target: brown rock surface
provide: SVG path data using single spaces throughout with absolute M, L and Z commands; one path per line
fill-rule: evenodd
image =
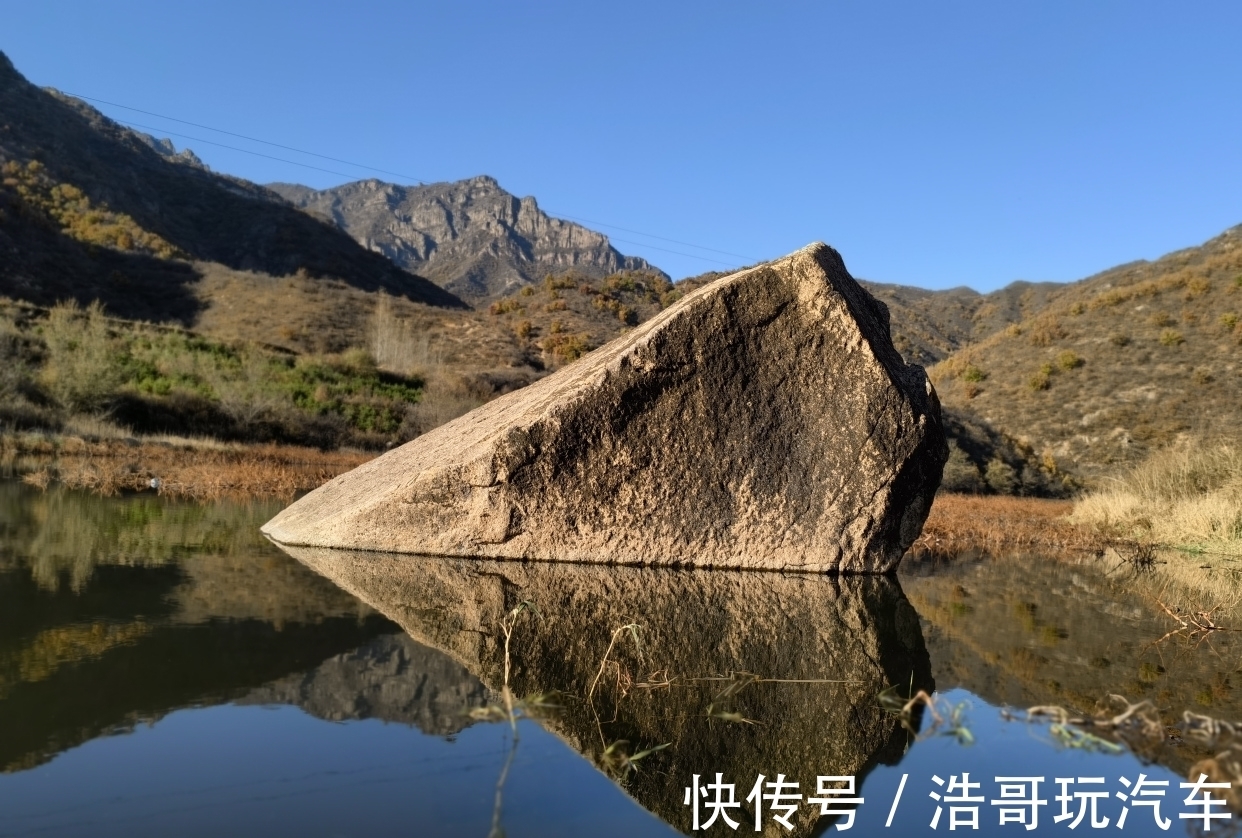
M 886 572 L 893 570 L 925 521 L 947 455 L 938 402 L 922 368 L 905 364 L 890 342 L 887 310 L 852 280 L 836 251 L 817 243 L 782 259 L 714 281 L 628 334 L 528 388 L 506 395 L 332 481 L 287 508 L 263 528 L 270 537 L 283 544 L 458 556 L 819 571 Z

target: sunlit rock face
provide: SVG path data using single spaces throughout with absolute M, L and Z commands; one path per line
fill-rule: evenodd
M 505 618 L 525 602 L 530 604 L 510 619 L 509 687 L 517 698 L 553 693 L 559 708 L 540 721 L 608 773 L 644 806 L 684 832 L 691 828 L 691 811 L 682 801 L 693 774 L 713 777 L 718 772 L 738 785 L 740 801 L 760 774 L 797 780 L 804 795 L 813 795 L 817 775 L 857 775 L 858 783 L 876 764 L 896 762 L 908 744 L 906 730 L 877 704 L 877 695 L 888 686 L 932 690 L 930 665 L 917 617 L 897 583 L 889 577 L 730 572 L 430 558 L 414 561 L 400 555 L 308 548 L 286 548 L 291 554 L 400 624 L 415 640 L 449 654 L 499 696 L 505 682 Z M 793 834 L 810 834 L 826 824 L 815 824 L 814 807 L 803 806 Z M 626 772 L 622 756 L 667 743 L 667 747 L 642 758 L 637 771 Z
M 937 399 L 921 367 L 905 364 L 890 341 L 887 309 L 852 280 L 835 250 L 818 243 L 780 260 L 712 282 L 630 333 L 534 385 L 500 398 L 336 479 L 289 507 L 265 526 L 265 533 L 283 544 L 453 556 L 817 571 L 889 572 L 920 532 L 948 455 Z

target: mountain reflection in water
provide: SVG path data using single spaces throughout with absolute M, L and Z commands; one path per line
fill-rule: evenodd
M 896 579 L 466 561 L 299 549 L 290 558 L 257 534 L 277 504 L 183 504 L 149 496 L 108 499 L 0 482 L 0 835 L 488 834 L 498 825 L 509 835 L 655 835 L 691 829 L 684 793 L 694 774 L 736 782 L 742 830 L 753 835 L 746 795 L 756 777 L 783 774 L 811 797 L 818 775 L 856 775 L 863 797 L 853 835 L 878 833 L 903 773 L 911 785 L 895 827 L 920 833 L 928 826 L 930 774 L 969 771 L 977 779 L 1016 770 L 1049 775 L 1069 774 L 1152 776 L 1178 781 L 1211 753 L 1190 743 L 1164 743 L 1144 755 L 1160 764 L 1054 748 L 1045 730 L 1002 721 L 994 707 L 1056 703 L 1084 713 L 1110 694 L 1154 701 L 1170 723 L 1188 709 L 1238 720 L 1239 636 L 1222 632 L 1207 644 L 1176 636 L 1155 643 L 1171 626 L 1152 600 L 1236 602 L 1236 574 L 1165 569 L 1135 579 L 1096 559 L 1074 562 L 1037 557 L 910 562 Z M 917 740 L 875 698 L 891 685 L 974 702 L 966 717 L 978 744 L 967 748 L 951 736 Z M 506 616 L 521 608 L 510 623 L 509 684 L 515 697 L 545 695 L 538 723 L 490 724 L 476 722 L 503 707 Z M 791 833 L 765 817 L 764 834 L 820 834 L 832 825 L 804 803 Z M 1036 834 L 1052 831 L 1051 804 Z M 1153 834 L 1132 820 L 1126 834 Z M 1217 621 L 1242 625 L 1227 611 Z

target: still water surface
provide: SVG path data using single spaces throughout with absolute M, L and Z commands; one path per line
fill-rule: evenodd
M 969 774 L 981 797 L 978 834 L 1031 834 L 1018 825 L 998 826 L 996 775 L 1044 776 L 1037 834 L 1072 834 L 1092 828 L 1088 814 L 1071 833 L 1053 779 L 1103 777 L 1106 783 L 1069 789 L 1109 792 L 1098 808 L 1113 831 L 1122 808 L 1120 778 L 1170 781 L 1161 810 L 1172 828 L 1159 830 L 1150 807 L 1131 810 L 1123 834 L 1194 834 L 1179 784 L 1215 750 L 1177 739 L 1118 753 L 1065 746 L 1046 725 L 1004 720 L 1001 709 L 1053 704 L 1085 712 L 1112 694 L 1153 702 L 1170 725 L 1186 711 L 1239 720 L 1242 647 L 1233 633 L 1160 638 L 1177 625 L 1155 604 L 1237 602 L 1236 567 L 1209 558 L 1171 564 L 1137 575 L 1117 562 L 1024 557 L 907 562 L 899 581 L 440 560 L 310 550 L 290 558 L 256 532 L 278 505 L 173 503 L 151 496 L 107 499 L 0 482 L 0 836 L 672 835 L 691 831 L 693 814 L 684 794 L 694 775 L 735 784 L 737 833 L 717 822 L 706 834 L 754 834 L 754 807 L 744 800 L 760 774 L 799 783 L 798 793 L 813 797 L 817 775 L 855 775 L 863 800 L 850 835 L 935 834 L 950 828 L 949 802 L 934 833 L 933 778 Z M 771 819 L 770 800 L 760 814 L 765 835 L 822 834 L 845 822 L 803 802 L 786 830 Z M 876 694 L 890 686 L 935 694 L 940 724 L 925 710 L 903 720 L 880 707 Z M 505 617 L 527 602 L 510 621 L 509 681 L 513 696 L 545 698 L 517 706 L 515 728 L 504 717 Z M 1242 625 L 1235 612 L 1216 612 L 1218 624 Z M 1229 834 L 1233 820 L 1215 821 L 1210 834 Z M 899 786 L 903 791 L 889 828 L 884 827 Z

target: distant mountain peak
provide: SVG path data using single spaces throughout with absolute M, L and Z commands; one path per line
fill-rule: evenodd
M 545 275 L 573 270 L 594 278 L 631 270 L 664 274 L 639 257 L 626 256 L 615 249 L 605 235 L 569 221 L 555 218 L 542 211 L 533 195 L 520 198 L 506 191 L 493 176 L 480 175 L 460 181 L 404 186 L 375 179 L 362 180 L 320 191 L 294 184 L 271 183 L 267 187 L 300 208 L 331 221 L 369 249 L 383 254 L 401 267 L 427 277 L 461 297 L 478 301 L 506 294 L 542 279 Z

